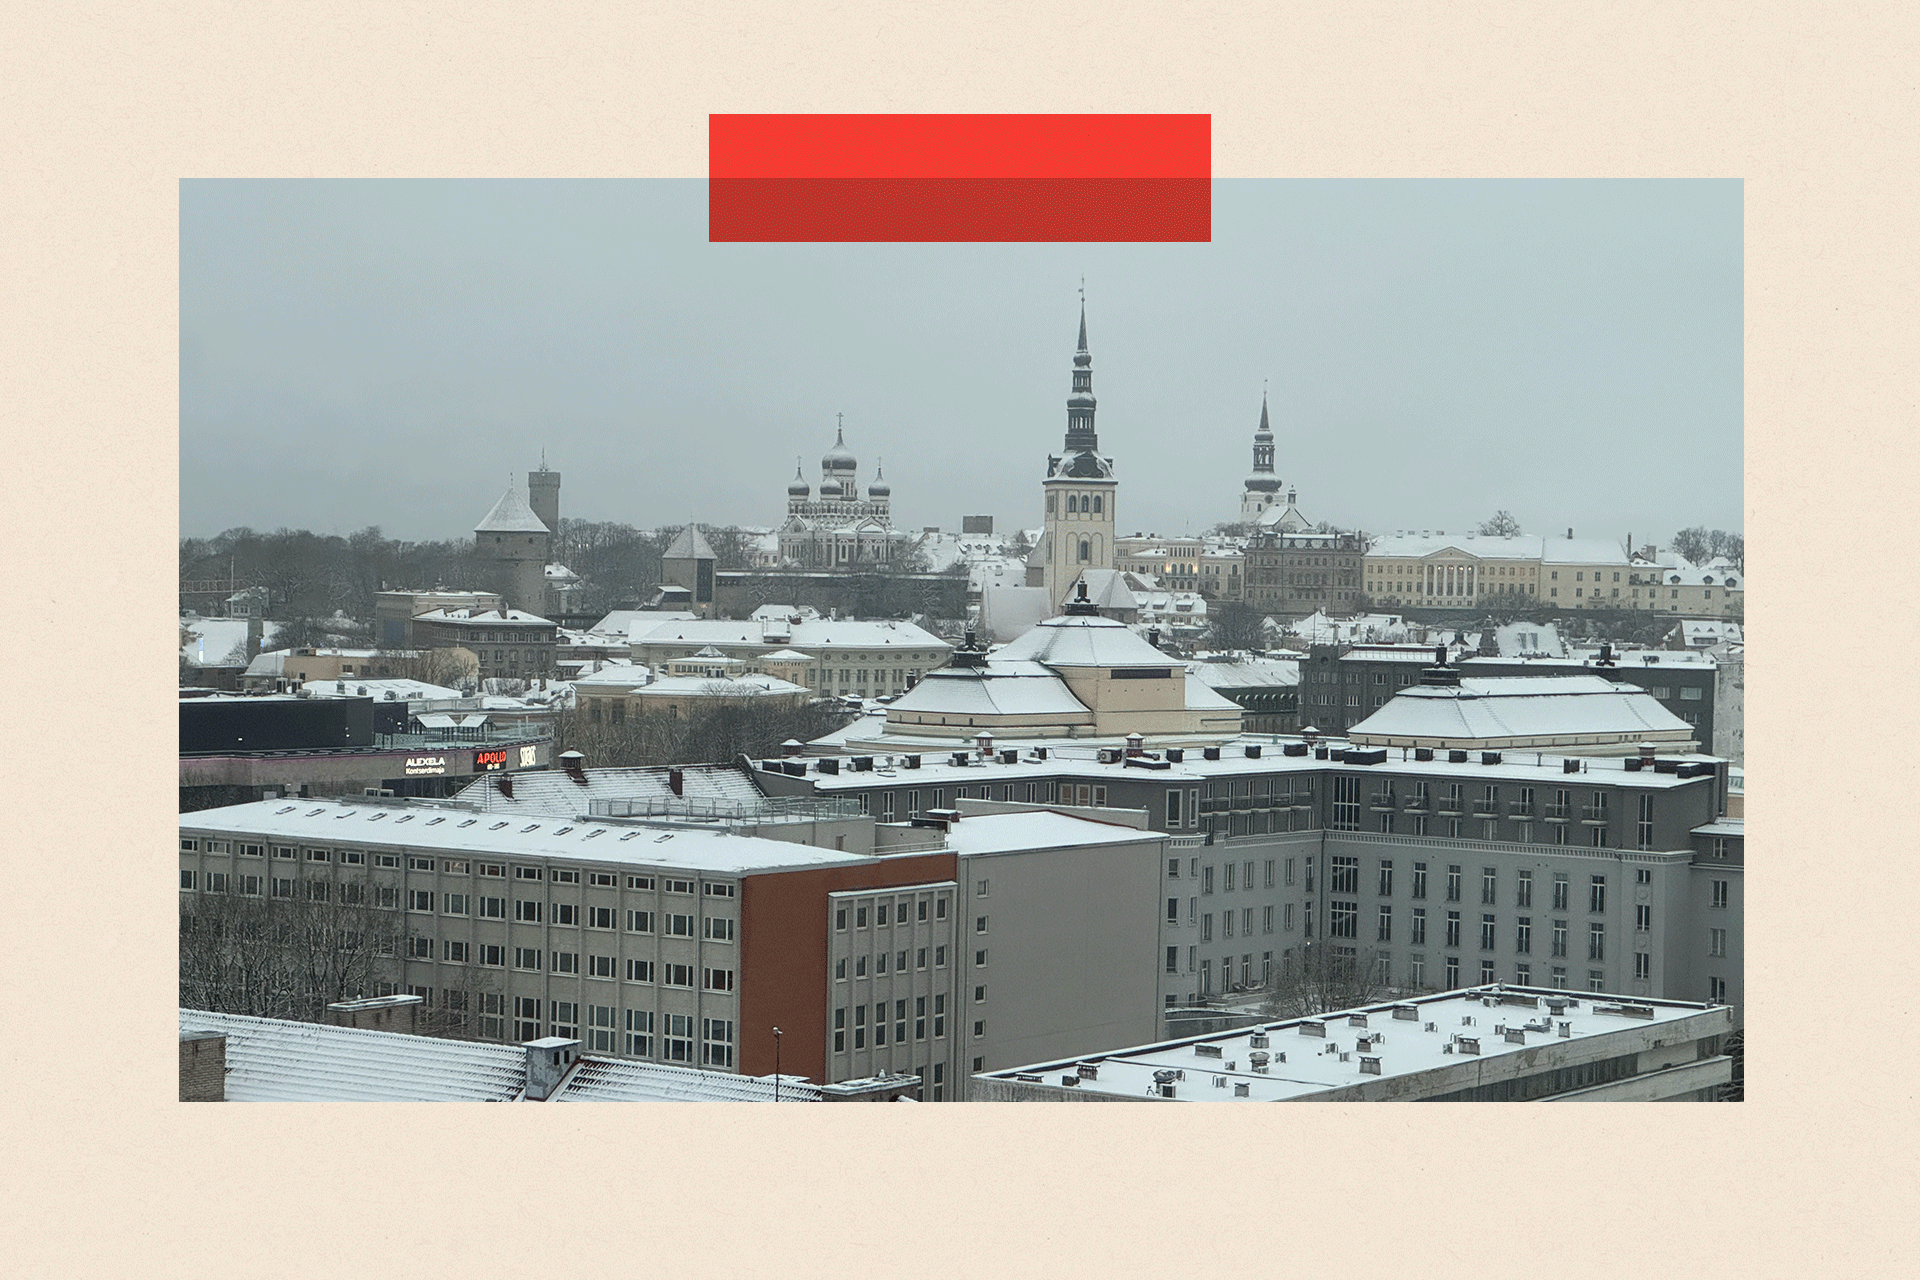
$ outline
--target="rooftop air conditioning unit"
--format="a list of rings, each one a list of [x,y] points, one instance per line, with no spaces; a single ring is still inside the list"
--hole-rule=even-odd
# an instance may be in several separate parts
[[[1165,754],[1167,760],[1173,763],[1182,763],[1184,756],[1184,750],[1181,748],[1168,748]]]
[[[921,767],[921,757],[915,753],[902,756],[901,761],[902,767],[909,769],[917,769]]]
[[[1434,756],[1433,748],[1416,747],[1414,751],[1414,757],[1417,762],[1428,762],[1433,760]]]
[[[1203,749],[1203,759],[1211,761],[1215,761],[1221,758],[1219,747],[1207,747]]]
[[[1455,749],[1449,751],[1448,760],[1449,763],[1466,763],[1468,759],[1468,754],[1465,750]]]

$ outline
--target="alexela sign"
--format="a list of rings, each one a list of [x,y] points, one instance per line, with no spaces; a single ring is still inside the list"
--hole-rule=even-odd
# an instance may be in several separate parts
[[[475,771],[492,771],[504,768],[508,759],[508,750],[504,748],[492,750],[476,751],[474,767]]]
[[[447,772],[445,755],[433,755],[431,756],[408,756],[405,762],[404,772],[407,776],[430,775],[442,775]]]

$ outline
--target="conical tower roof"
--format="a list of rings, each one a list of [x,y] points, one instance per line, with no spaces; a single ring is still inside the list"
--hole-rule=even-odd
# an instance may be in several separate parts
[[[531,509],[526,494],[518,484],[510,483],[506,491],[488,514],[475,528],[474,533],[507,533],[511,532],[550,533],[547,525]]]
[[[662,556],[663,559],[717,559],[716,555],[696,525],[689,524],[678,534]]]

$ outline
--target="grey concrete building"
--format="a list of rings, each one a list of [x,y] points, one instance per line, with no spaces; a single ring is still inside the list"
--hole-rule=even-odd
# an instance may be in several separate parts
[[[1330,1101],[1717,1101],[1733,1082],[1732,1010],[1710,1003],[1636,999],[1496,984],[1131,1048],[1117,1048],[986,1074],[976,1082],[972,1097],[985,1101]]]
[[[1273,741],[1199,750],[1074,752],[1062,747],[766,762],[756,775],[770,794],[853,796],[884,821],[906,818],[965,799],[1142,810],[1171,838],[1160,893],[1162,1000],[1172,1008],[1264,986],[1290,952],[1323,942],[1376,967],[1386,987],[1414,992],[1496,981],[1651,997],[1742,1002],[1740,830],[1724,820],[1728,779],[1724,762],[1701,756],[1587,759],[1552,754],[1345,748],[1340,744]]]

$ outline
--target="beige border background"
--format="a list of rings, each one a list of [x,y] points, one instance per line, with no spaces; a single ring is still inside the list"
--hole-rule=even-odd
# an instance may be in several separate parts
[[[1915,793],[1912,757],[1873,744],[1912,731],[1902,508],[1914,466],[1915,27],[1909,5],[962,5],[911,11],[884,5],[80,5],[15,3],[0,15],[4,405],[9,436],[9,596],[28,607],[8,629],[7,1114],[4,1270],[32,1276],[476,1275],[587,1270],[840,1275],[882,1270],[1004,1277],[1091,1271],[1556,1274],[1911,1273],[1914,1185],[1910,930],[1916,876],[1895,831]],[[1747,180],[1749,534],[1758,570],[1749,765],[1763,876],[1750,891],[1750,1101],[1742,1108],[930,1108],[779,1113],[753,1108],[180,1107],[173,1099],[172,899],[139,888],[173,806],[167,564],[176,521],[176,181],[183,176],[701,176],[706,111],[982,111],[1212,111],[1219,176],[1728,176]],[[1621,440],[1659,466],[1658,441]]]

